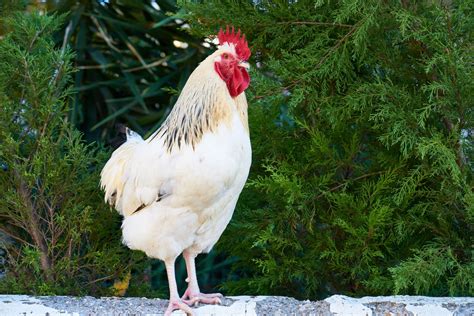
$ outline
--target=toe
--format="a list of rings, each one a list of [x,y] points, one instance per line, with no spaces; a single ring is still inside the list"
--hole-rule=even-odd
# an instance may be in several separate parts
[[[220,293],[210,293],[206,294],[204,293],[200,293],[200,296],[210,298],[223,298],[224,296]]]
[[[186,315],[191,316],[195,315],[194,314],[193,311],[184,301],[178,300],[170,300],[170,302],[166,311],[164,315],[167,316],[171,316],[173,311],[178,310],[180,310],[186,313]]]
[[[187,299],[182,299],[182,302],[188,305],[189,306],[196,306],[200,301],[200,300],[198,296],[194,296],[194,297]]]
[[[191,298],[182,300],[184,303],[190,306],[195,306],[199,303],[208,304],[217,304],[221,305],[222,303],[221,299],[218,297],[208,297],[201,294],[197,294],[199,295],[194,296]]]
[[[221,305],[222,303],[220,298],[216,297],[210,297],[212,298],[205,297],[201,297],[200,296],[199,301],[205,304],[216,304]]]

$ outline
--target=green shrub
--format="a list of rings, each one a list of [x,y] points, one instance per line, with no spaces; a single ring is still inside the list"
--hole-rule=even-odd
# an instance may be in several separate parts
[[[107,282],[123,274],[132,260],[128,252],[120,243],[120,217],[105,206],[98,185],[98,173],[105,158],[106,153],[95,145],[87,145],[82,141],[80,133],[67,121],[68,103],[71,97],[70,78],[73,71],[70,61],[72,57],[71,51],[65,46],[56,49],[51,34],[63,23],[58,17],[29,13],[17,13],[2,22],[11,31],[0,42],[0,165],[0,248],[6,250],[6,275],[0,281],[0,292],[46,294],[103,294],[109,292]]]
[[[226,289],[235,294],[277,294],[308,298],[323,297],[333,293],[357,295],[397,293],[435,295],[474,295],[473,237],[474,233],[473,154],[473,67],[472,48],[474,24],[474,5],[472,1],[317,1],[294,1],[228,1],[184,2],[193,30],[201,35],[215,34],[219,27],[229,24],[242,29],[249,39],[254,61],[260,65],[252,72],[249,99],[250,124],[254,156],[250,179],[231,223],[219,245],[221,250],[238,257]]]

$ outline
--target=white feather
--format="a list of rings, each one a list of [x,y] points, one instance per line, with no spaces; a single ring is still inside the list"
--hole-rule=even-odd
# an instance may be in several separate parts
[[[125,217],[122,226],[124,243],[130,248],[144,251],[148,256],[164,260],[178,255],[185,249],[190,249],[197,253],[208,252],[218,240],[231,218],[239,195],[247,178],[251,161],[251,151],[248,133],[242,123],[239,114],[235,108],[231,125],[221,124],[215,132],[206,133],[193,151],[192,147],[188,146],[172,153],[163,154],[164,148],[161,142],[141,144],[142,148],[137,148],[133,161],[134,168],[129,169],[127,179],[134,179],[134,187],[126,189],[125,201],[123,207]],[[156,197],[160,189],[165,196],[161,201],[152,203],[147,207],[134,214],[129,214],[130,205],[137,206],[136,200],[145,203]],[[137,197],[129,198],[129,190],[136,190]]]

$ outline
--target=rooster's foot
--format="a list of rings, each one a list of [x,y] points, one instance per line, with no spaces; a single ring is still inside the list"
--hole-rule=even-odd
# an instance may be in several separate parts
[[[182,301],[190,306],[197,305],[197,303],[210,304],[222,304],[221,298],[223,298],[223,295],[219,293],[212,293],[206,294],[198,292],[199,293],[192,293],[188,288],[184,294],[182,298]]]
[[[195,315],[192,310],[188,305],[190,304],[185,303],[184,300],[176,299],[170,299],[170,301],[167,309],[165,312],[164,316],[171,316],[173,311],[178,310],[180,310],[186,313],[186,315],[191,316]]]

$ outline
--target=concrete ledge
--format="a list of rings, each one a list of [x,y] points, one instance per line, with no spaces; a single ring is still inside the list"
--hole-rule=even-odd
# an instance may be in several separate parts
[[[294,298],[270,296],[234,296],[225,298],[222,306],[207,305],[195,307],[195,315],[224,316],[276,315],[355,315],[367,316],[412,315],[425,316],[464,315],[469,316],[474,315],[474,298],[439,298],[415,296],[396,296],[352,298],[340,295],[335,295],[321,301],[299,301]],[[17,315],[46,315],[50,316],[83,315],[162,315],[166,308],[168,301],[159,299],[106,297],[98,299],[91,297],[69,297],[65,296],[47,297],[37,297],[22,295],[0,295],[0,315],[4,316]],[[185,315],[182,313],[176,312],[172,315]]]

